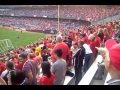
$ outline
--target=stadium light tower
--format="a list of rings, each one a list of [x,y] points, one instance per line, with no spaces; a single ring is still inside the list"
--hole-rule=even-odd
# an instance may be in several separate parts
[[[58,33],[60,30],[60,20],[59,22],[60,18],[59,20],[60,16],[59,13],[60,15],[60,6],[58,4]]]

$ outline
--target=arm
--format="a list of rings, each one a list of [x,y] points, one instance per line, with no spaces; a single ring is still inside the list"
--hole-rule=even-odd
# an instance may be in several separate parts
[[[31,70],[26,74],[28,75],[26,75],[29,81],[32,82],[33,78],[32,71]]]
[[[26,64],[23,68],[23,72],[24,71],[27,78],[30,82],[31,83],[33,79],[33,77],[32,72],[30,68],[31,68],[29,64],[27,62]]]

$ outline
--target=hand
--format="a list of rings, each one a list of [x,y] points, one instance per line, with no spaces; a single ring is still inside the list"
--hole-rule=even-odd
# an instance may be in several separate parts
[[[11,76],[10,71],[7,77],[8,79],[8,85],[12,85],[11,80]]]
[[[98,53],[99,51],[102,56],[104,60],[110,60],[109,55],[109,50],[108,52],[107,48],[99,47],[101,48],[95,47],[98,51]]]

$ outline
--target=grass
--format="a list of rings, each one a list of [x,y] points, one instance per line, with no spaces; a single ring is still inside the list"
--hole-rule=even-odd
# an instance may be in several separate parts
[[[43,38],[47,35],[43,34],[37,33],[23,32],[23,33],[17,31],[11,30],[9,30],[5,28],[0,27],[0,40],[6,39],[10,39],[11,40],[14,47],[16,48],[24,46],[30,44],[28,43],[34,42],[39,39]]]

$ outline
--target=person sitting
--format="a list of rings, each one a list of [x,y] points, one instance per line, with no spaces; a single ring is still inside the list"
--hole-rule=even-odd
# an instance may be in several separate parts
[[[53,85],[54,83],[55,76],[52,72],[51,74],[50,68],[51,69],[50,63],[48,61],[44,61],[41,65],[43,74],[40,78],[39,80],[39,84],[42,85]]]

